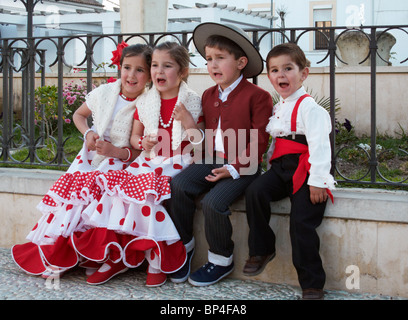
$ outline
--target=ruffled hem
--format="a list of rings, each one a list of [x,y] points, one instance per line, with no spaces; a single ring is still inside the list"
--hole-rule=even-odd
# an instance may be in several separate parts
[[[104,228],[115,231],[121,234],[125,234],[138,237],[143,236],[150,237],[158,241],[176,241],[180,239],[179,235],[176,228],[167,211],[162,204],[155,204],[153,200],[153,196],[148,196],[145,202],[141,203],[128,202],[117,195],[111,196],[105,192],[99,201],[94,201],[82,212],[82,220],[86,229],[95,228]]]
[[[112,196],[116,194],[123,199],[127,201],[141,204],[146,202],[148,195],[154,195],[154,204],[158,204],[170,197],[170,183],[171,177],[157,174],[157,170],[153,172],[135,175],[125,170],[121,171],[115,171],[100,176],[98,182],[102,190]]]
[[[70,238],[60,237],[53,244],[40,246],[30,242],[13,246],[11,250],[12,258],[17,265],[28,274],[37,275],[43,274],[47,269],[49,267],[57,268],[63,271],[67,270],[76,266],[79,260],[78,256],[71,243]]]
[[[109,259],[116,263],[123,259],[122,248],[134,237],[127,235],[119,234],[105,228],[93,228],[81,233],[74,232],[71,236],[71,242],[76,252],[80,255],[88,260],[99,262],[103,262]]]
[[[100,262],[109,259],[116,263],[122,260],[125,265],[131,268],[135,268],[141,265],[146,258],[151,266],[165,273],[173,273],[180,269],[184,264],[186,260],[186,250],[181,241],[170,242],[162,241],[157,241],[150,237],[138,237],[121,234],[105,228],[93,228],[79,235],[75,233],[71,236],[72,243],[77,253],[89,260]]]
[[[101,191],[100,187],[96,182],[97,177],[104,173],[98,170],[97,170],[90,172],[82,172],[66,173],[59,178],[50,189],[37,207],[40,211],[45,212],[55,211],[64,204],[81,205],[86,204],[95,199],[100,195]]]

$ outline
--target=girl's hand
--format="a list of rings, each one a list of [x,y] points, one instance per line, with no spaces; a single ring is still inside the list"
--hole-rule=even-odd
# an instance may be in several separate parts
[[[205,177],[206,180],[212,182],[216,182],[222,179],[231,177],[231,175],[228,170],[224,165],[223,167],[214,169],[212,170],[212,174]]]
[[[86,136],[86,145],[89,150],[94,151],[96,150],[96,143],[99,138],[99,135],[93,131],[89,131]]]
[[[114,153],[116,148],[112,143],[101,140],[98,139],[96,142],[96,150],[97,154],[109,157],[116,157],[116,154]]]
[[[324,202],[328,199],[328,195],[325,188],[321,188],[312,186],[309,186],[310,192],[310,199],[312,203],[312,204],[316,204]]]
[[[144,149],[148,152],[150,152],[158,142],[158,138],[157,135],[153,134],[146,136],[142,141],[142,145]]]
[[[180,121],[185,130],[189,129],[190,128],[195,127],[195,123],[193,118],[190,112],[185,108],[184,104],[180,103],[175,106],[173,113],[174,120]]]

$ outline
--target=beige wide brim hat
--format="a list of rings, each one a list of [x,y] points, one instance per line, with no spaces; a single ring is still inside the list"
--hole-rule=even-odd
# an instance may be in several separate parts
[[[217,35],[226,37],[236,43],[245,53],[248,59],[248,63],[243,72],[244,77],[248,78],[255,77],[261,73],[263,69],[263,60],[258,50],[254,47],[246,33],[241,29],[233,25],[227,24],[224,25],[216,23],[208,22],[198,25],[194,30],[193,35],[193,39],[195,46],[201,55],[205,58],[205,45],[206,41],[210,36]]]

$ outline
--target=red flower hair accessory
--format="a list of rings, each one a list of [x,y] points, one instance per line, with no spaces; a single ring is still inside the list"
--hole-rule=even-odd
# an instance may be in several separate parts
[[[114,51],[112,51],[113,56],[111,59],[112,63],[110,64],[113,65],[113,64],[118,66],[119,69],[120,67],[120,63],[122,52],[125,47],[129,46],[126,42],[122,41],[119,45],[118,43],[117,49]]]

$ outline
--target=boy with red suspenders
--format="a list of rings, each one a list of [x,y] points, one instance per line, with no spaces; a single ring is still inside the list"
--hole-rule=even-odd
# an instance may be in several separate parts
[[[331,149],[329,137],[332,128],[329,114],[308,95],[303,87],[303,82],[309,74],[308,62],[303,52],[296,44],[286,43],[275,47],[270,51],[266,60],[268,78],[280,96],[280,101],[274,107],[272,116],[266,129],[273,139],[270,149],[271,154],[269,170],[254,181],[246,190],[246,208],[249,227],[249,257],[243,271],[245,275],[252,276],[261,273],[266,265],[275,255],[275,235],[269,224],[271,201],[277,201],[289,196],[291,201],[290,224],[290,234],[292,246],[292,260],[297,272],[303,299],[322,299],[324,294],[325,274],[319,252],[319,239],[316,229],[322,221],[328,197],[333,198],[330,189],[334,189],[335,181],[330,173],[331,165]]]

